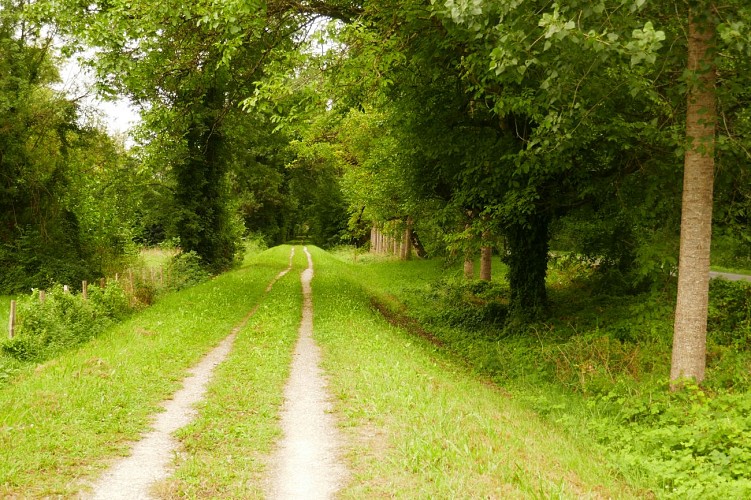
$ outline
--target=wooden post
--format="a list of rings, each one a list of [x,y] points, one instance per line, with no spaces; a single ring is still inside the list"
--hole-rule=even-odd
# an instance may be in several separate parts
[[[85,279],[83,282],[82,280],[82,296],[83,300],[87,300],[88,298],[88,283]]]
[[[44,290],[40,290],[39,293],[39,299],[40,303],[44,303],[46,298],[46,294]]]
[[[119,282],[119,273],[116,273],[115,276],[115,281],[118,282]]]
[[[16,301],[11,299],[10,306],[9,329],[9,338],[12,339],[15,333],[16,311]]]
[[[105,289],[106,287],[106,278],[102,277],[101,279],[100,277],[100,287],[101,289]]]
[[[68,294],[69,293],[70,293],[69,287],[68,285],[64,285],[63,288],[64,293]]]

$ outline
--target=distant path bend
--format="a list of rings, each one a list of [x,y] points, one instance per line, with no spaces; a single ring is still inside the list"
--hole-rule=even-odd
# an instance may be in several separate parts
[[[93,486],[93,494],[88,497],[99,500],[151,499],[150,489],[156,483],[168,478],[170,474],[170,465],[179,444],[172,434],[192,421],[196,415],[195,404],[203,399],[214,370],[229,354],[237,334],[244,327],[260,305],[260,300],[233,330],[195,366],[189,370],[190,375],[183,380],[183,387],[162,404],[165,411],[156,415],[152,429],[133,445],[131,455],[115,462]],[[288,267],[277,275],[266,288],[266,292],[270,291],[274,284],[291,270],[294,248],[292,248]]]
[[[739,274],[714,271],[710,271],[710,279],[715,278],[723,278],[732,281],[751,281],[751,275]]]
[[[320,368],[320,351],[313,339],[313,311],[311,281],[313,277],[313,261],[310,253],[304,248],[308,261],[308,267],[301,275],[303,294],[303,312],[299,337],[295,350],[289,379],[285,389],[285,401],[281,416],[284,435],[272,460],[272,466],[266,496],[273,499],[329,499],[340,489],[347,477],[347,470],[339,458],[340,449],[339,438],[324,374]]]

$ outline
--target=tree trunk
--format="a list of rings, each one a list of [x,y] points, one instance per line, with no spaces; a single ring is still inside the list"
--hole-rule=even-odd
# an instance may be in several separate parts
[[[421,242],[418,233],[413,229],[411,233],[411,242],[417,256],[421,258],[426,258],[428,254]]]
[[[509,310],[509,319],[511,323],[522,323],[536,319],[542,314],[547,302],[545,282],[547,269],[549,236],[548,232],[550,218],[545,214],[536,213],[528,216],[526,223],[516,223],[506,228],[509,253],[507,260],[509,267],[510,301]]]
[[[692,378],[697,382],[704,380],[706,357],[706,339],[713,193],[715,126],[717,117],[715,88],[716,74],[712,53],[715,28],[709,16],[711,10],[706,8],[701,17],[693,10],[689,12],[688,71],[697,78],[695,84],[689,86],[686,125],[687,148],[684,160],[684,174],[677,298],[675,314],[673,346],[671,366],[671,382],[675,382],[681,378]]]
[[[402,260],[410,260],[412,255],[412,242],[411,244],[412,236],[412,231],[413,221],[411,217],[407,217],[407,225],[404,234],[401,256]]]
[[[482,235],[484,245],[481,248],[480,273],[480,279],[486,281],[491,281],[492,275],[492,247],[487,244],[489,240],[489,232],[485,231]]]
[[[465,253],[464,268],[464,275],[465,279],[469,280],[474,279],[474,260],[472,255],[469,251]]]

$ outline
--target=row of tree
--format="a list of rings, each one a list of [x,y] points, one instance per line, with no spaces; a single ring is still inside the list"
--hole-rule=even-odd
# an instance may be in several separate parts
[[[144,171],[144,180],[127,206],[133,215],[126,226],[151,243],[173,234],[183,249],[196,251],[215,272],[232,265],[240,237],[247,228],[264,231],[274,243],[304,232],[320,243],[336,243],[346,233],[354,242],[366,241],[372,224],[399,223],[423,253],[469,258],[498,242],[510,271],[510,319],[520,323],[543,316],[547,300],[545,281],[551,242],[589,258],[636,289],[672,272],[680,261],[673,376],[703,379],[707,287],[714,184],[717,191],[715,221],[730,231],[747,228],[749,211],[748,169],[751,146],[751,112],[748,107],[751,13],[742,0],[610,0],[565,2],[464,0],[389,0],[246,1],[148,2],[141,0],[23,2],[4,0],[3,15],[24,10],[25,18],[6,30],[6,43],[22,48],[31,60],[56,38],[38,35],[57,25],[69,51],[87,48],[102,91],[126,95],[143,110],[139,147],[128,155],[106,156],[129,164],[129,177]],[[72,227],[70,213],[110,213],[96,208],[103,197],[59,213],[60,227]],[[43,235],[32,191],[2,211],[6,215],[23,206]],[[39,73],[28,68],[29,100],[49,91]],[[26,226],[19,219],[5,226],[4,242],[19,243]],[[59,139],[36,142],[59,145],[64,156],[71,139],[52,128]],[[30,19],[37,33],[30,39],[19,26]],[[7,135],[9,145],[30,144],[29,139]],[[52,185],[36,192],[61,193]],[[13,165],[2,153],[3,171]],[[60,122],[69,127],[78,122],[70,117]],[[18,134],[35,129],[21,124]],[[61,108],[72,103],[57,96]],[[32,165],[25,157],[14,164]]]
[[[466,1],[425,2],[404,0],[397,2],[377,1],[346,5],[342,23],[329,25],[329,36],[336,41],[325,57],[310,64],[327,67],[323,93],[332,101],[321,136],[335,137],[345,176],[343,186],[354,211],[364,206],[366,218],[378,221],[415,219],[417,231],[433,246],[468,256],[488,242],[502,237],[511,290],[510,317],[523,322],[543,315],[547,300],[545,281],[550,242],[563,233],[569,235],[569,248],[617,272],[635,286],[648,285],[657,275],[670,276],[679,262],[672,377],[704,378],[707,302],[714,182],[723,188],[718,193],[722,225],[744,230],[747,224],[749,155],[749,78],[751,13],[743,1],[623,1],[549,3],[527,0],[514,2]]]

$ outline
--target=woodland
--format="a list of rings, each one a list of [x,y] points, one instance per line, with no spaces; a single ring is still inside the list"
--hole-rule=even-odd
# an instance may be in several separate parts
[[[111,277],[132,265],[143,247],[180,250],[175,260],[196,281],[239,267],[249,241],[271,246],[300,241],[350,254],[354,260],[385,259],[385,272],[408,276],[414,266],[435,266],[429,286],[411,288],[385,281],[374,306],[393,321],[424,333],[484,374],[501,380],[545,384],[609,409],[618,404],[624,431],[612,431],[604,441],[621,447],[639,432],[646,448],[684,457],[683,465],[654,466],[673,493],[722,491],[732,496],[751,489],[751,425],[746,397],[751,383],[751,285],[709,278],[711,269],[742,272],[751,269],[751,11],[748,0],[595,0],[562,2],[531,0],[167,0],[0,0],[0,295],[15,296],[61,284]],[[142,118],[129,137],[108,136],[101,117],[59,86],[62,65],[71,60],[90,70],[94,91],[104,98],[127,97]],[[550,398],[536,409],[559,418],[561,407]],[[726,415],[728,425],[706,437],[718,415]],[[649,433],[673,428],[668,445]],[[690,419],[702,425],[681,435]],[[24,346],[3,348],[23,355]],[[702,463],[701,474],[686,462]]]

